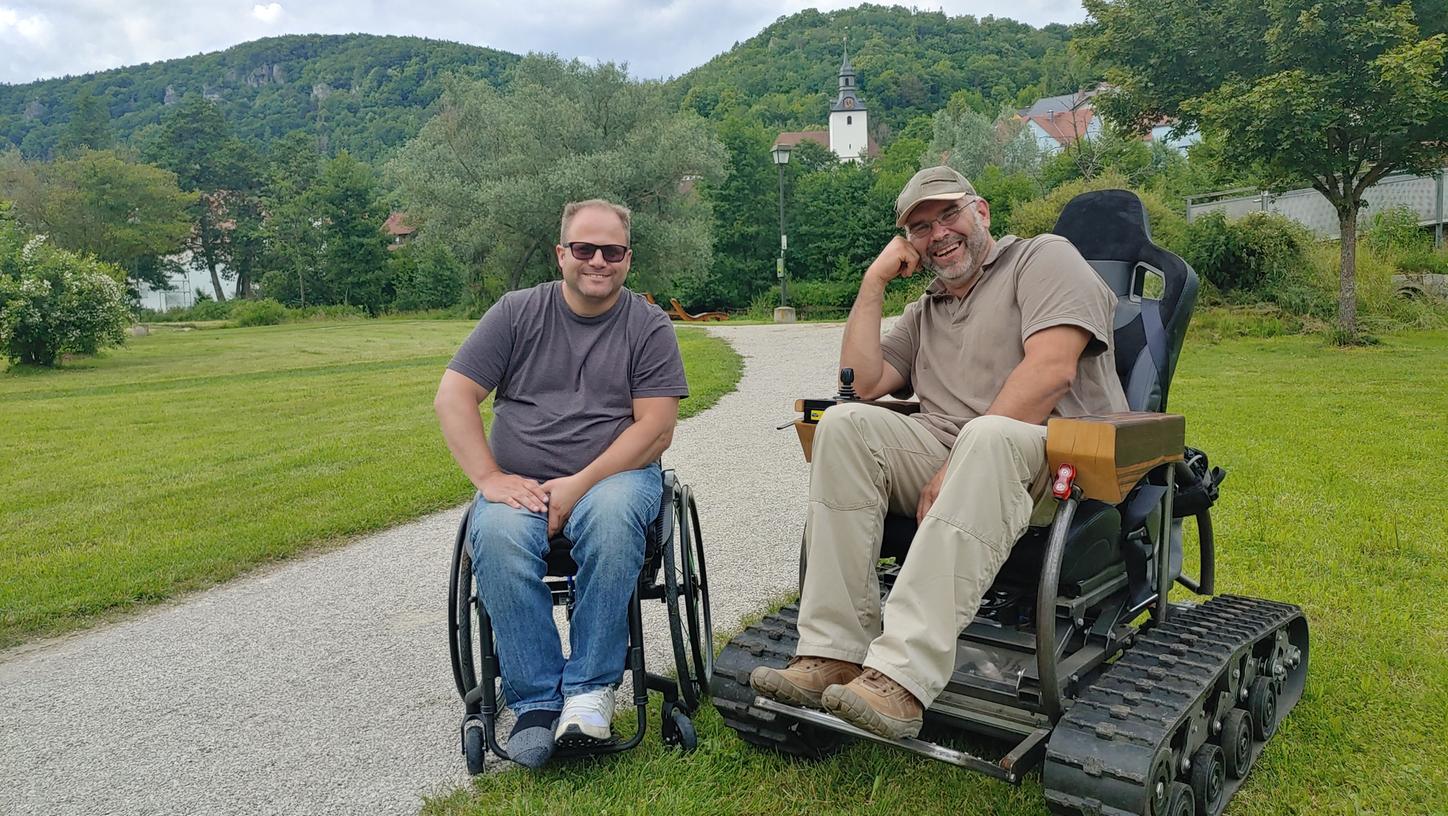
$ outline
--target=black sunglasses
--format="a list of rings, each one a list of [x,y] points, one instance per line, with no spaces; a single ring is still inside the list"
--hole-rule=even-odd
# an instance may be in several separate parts
[[[575,259],[582,261],[588,261],[592,259],[597,251],[602,251],[605,262],[614,263],[622,261],[630,248],[622,245],[600,245],[587,242],[576,241],[563,244],[568,248]]]

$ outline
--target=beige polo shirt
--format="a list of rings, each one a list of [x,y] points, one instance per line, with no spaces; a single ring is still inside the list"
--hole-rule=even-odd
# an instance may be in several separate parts
[[[1129,410],[1113,362],[1112,331],[1116,296],[1065,238],[1047,233],[1027,240],[1008,235],[998,241],[984,264],[978,281],[964,299],[951,296],[937,279],[917,301],[911,303],[881,341],[884,359],[907,379],[907,385],[896,396],[918,395],[923,410],[914,417],[946,445],[951,445],[966,422],[986,413],[1014,368],[1024,360],[1024,340],[1034,333],[1053,326],[1074,325],[1089,331],[1092,337],[1079,361],[1077,375],[1070,390],[1053,409],[1051,416],[1076,416]]]

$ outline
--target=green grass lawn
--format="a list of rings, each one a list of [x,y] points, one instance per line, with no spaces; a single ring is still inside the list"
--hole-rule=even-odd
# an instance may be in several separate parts
[[[159,600],[227,579],[255,565],[464,502],[472,490],[447,453],[432,412],[432,396],[445,365],[473,324],[465,321],[390,320],[295,324],[261,328],[187,332],[163,329],[98,358],[80,360],[54,371],[16,369],[0,372],[0,519],[0,648],[83,625],[102,613]],[[693,396],[682,403],[683,416],[703,410],[735,387],[742,361],[726,344],[692,328],[678,332]]]
[[[1173,387],[1171,408],[1188,416],[1188,439],[1231,472],[1213,516],[1218,535],[1218,591],[1290,601],[1304,606],[1313,629],[1307,691],[1227,810],[1234,814],[1448,814],[1448,531],[1448,331],[1389,335],[1381,346],[1347,350],[1329,348],[1317,337],[1231,340],[1188,347]],[[700,718],[701,747],[690,756],[663,749],[654,728],[642,747],[622,757],[562,763],[539,774],[514,770],[479,777],[471,788],[426,803],[426,814],[1037,814],[1046,811],[1037,773],[1017,787],[874,744],[858,744],[826,762],[794,761],[749,748],[707,707]],[[757,545],[795,548],[791,540]]]

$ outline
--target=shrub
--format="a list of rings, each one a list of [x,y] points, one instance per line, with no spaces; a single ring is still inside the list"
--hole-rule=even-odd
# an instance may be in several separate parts
[[[789,282],[789,302],[804,316],[817,317],[844,316],[850,309],[859,290],[859,280],[805,280]]]
[[[464,294],[465,274],[463,267],[445,247],[437,244],[427,245],[413,244],[394,251],[389,259],[395,293],[393,308],[400,311],[443,309],[456,305]]]
[[[1448,274],[1448,252],[1436,251],[1426,246],[1421,248],[1398,251],[1394,256],[1394,265],[1399,272],[1407,274]]]
[[[20,247],[0,250],[0,344],[12,362],[54,367],[65,353],[95,354],[101,348],[121,345],[131,320],[122,286],[117,282],[118,270],[94,259],[51,247],[39,236]]]
[[[1309,265],[1307,252],[1313,238],[1305,228],[1280,214],[1255,212],[1235,221],[1228,221],[1221,212],[1213,212],[1196,219],[1189,225],[1187,243],[1183,255],[1196,271],[1224,293],[1243,292],[1276,300],[1275,295],[1284,296],[1299,289]]]
[[[1426,251],[1430,249],[1431,241],[1429,234],[1419,225],[1417,213],[1411,207],[1395,206],[1373,214],[1369,227],[1361,234],[1360,245],[1382,254],[1394,250],[1405,251]]]
[[[335,304],[322,306],[311,306],[299,309],[293,308],[287,309],[287,319],[294,320],[332,321],[365,319],[367,315],[365,308],[358,305],[349,305]]]
[[[278,301],[267,299],[244,301],[233,307],[231,313],[236,325],[245,327],[250,326],[277,325],[284,321],[288,315],[288,309]]]
[[[1138,195],[1145,205],[1154,243],[1181,255],[1186,244],[1186,221],[1165,200],[1153,192],[1131,188],[1126,178],[1114,172],[1107,173],[1090,180],[1079,180],[1061,185],[1042,198],[1014,205],[1010,215],[1011,232],[1024,238],[1051,231],[1067,203],[1081,193],[1106,189],[1128,189]]]
[[[192,307],[172,309],[161,313],[146,309],[144,322],[184,322],[225,320],[230,317],[231,309],[235,301],[218,302],[208,297],[200,297]]]

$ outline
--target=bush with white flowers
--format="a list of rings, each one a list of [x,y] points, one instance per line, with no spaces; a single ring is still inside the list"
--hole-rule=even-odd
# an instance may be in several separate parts
[[[17,247],[14,232],[0,238],[0,347],[11,362],[54,367],[66,353],[95,354],[99,349],[122,344],[131,321],[124,289],[118,281],[119,272],[107,264],[48,245],[43,237],[34,237]]]

